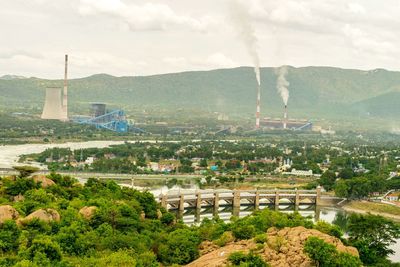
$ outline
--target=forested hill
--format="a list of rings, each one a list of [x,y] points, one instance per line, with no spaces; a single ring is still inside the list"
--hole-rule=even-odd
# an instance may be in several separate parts
[[[252,68],[248,67],[239,68],[188,72],[138,77],[116,77],[105,74],[100,74],[70,81],[69,102],[73,111],[81,104],[86,104],[90,102],[105,102],[129,109],[129,106],[149,108],[192,108],[211,112],[215,111],[231,113],[251,114],[255,111],[256,87],[255,75]],[[332,118],[353,114],[359,117],[395,117],[400,115],[400,109],[397,104],[400,99],[400,73],[381,69],[366,71],[334,68],[330,67],[307,67],[299,68],[289,67],[287,78],[290,83],[290,93],[289,106],[291,115],[304,116],[325,116]],[[0,79],[0,103],[3,108],[11,104],[15,107],[34,106],[41,107],[44,101],[45,87],[57,85],[62,86],[62,80],[47,80],[35,78],[16,78],[14,79]],[[276,116],[281,113],[283,105],[276,88],[276,72],[274,68],[262,68],[262,110],[264,115]]]

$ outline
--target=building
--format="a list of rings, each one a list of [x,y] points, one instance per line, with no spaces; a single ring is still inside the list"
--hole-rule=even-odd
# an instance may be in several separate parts
[[[305,120],[301,120],[287,119],[286,122],[286,129],[296,130],[312,130],[313,125],[310,121],[303,119]],[[260,126],[265,129],[285,129],[284,127],[284,123],[285,123],[282,119],[277,119],[265,118],[260,121]]]

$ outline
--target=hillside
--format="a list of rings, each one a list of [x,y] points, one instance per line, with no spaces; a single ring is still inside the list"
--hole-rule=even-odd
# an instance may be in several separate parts
[[[84,78],[70,80],[69,103],[73,112],[91,102],[104,102],[127,109],[140,108],[165,109],[188,108],[212,112],[216,111],[251,116],[255,110],[256,84],[253,70],[248,66],[239,68],[188,72],[138,77],[116,77],[104,74],[99,74]],[[380,69],[371,71],[352,70],[327,67],[311,67],[297,68],[289,67],[289,72],[287,78],[290,83],[289,113],[293,116],[303,116],[311,118],[339,118],[346,117],[350,114],[363,117],[395,117],[400,115],[400,109],[395,105],[400,99],[400,73]],[[15,108],[29,108],[33,107],[39,110],[43,104],[46,86],[62,86],[62,80],[47,80],[36,78],[24,79],[0,79],[0,105],[4,108],[11,106]],[[276,79],[275,68],[262,68],[262,113],[266,116],[280,116],[283,104],[276,90]]]

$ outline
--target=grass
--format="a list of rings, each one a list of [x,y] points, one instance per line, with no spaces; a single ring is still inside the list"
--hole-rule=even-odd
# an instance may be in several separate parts
[[[350,208],[368,211],[380,213],[384,213],[393,215],[400,216],[400,207],[394,206],[387,204],[368,202],[364,202],[354,201],[350,203],[346,205],[346,206]]]

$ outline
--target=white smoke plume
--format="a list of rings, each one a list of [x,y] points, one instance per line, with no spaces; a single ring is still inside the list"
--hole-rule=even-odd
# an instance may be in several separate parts
[[[278,74],[277,83],[277,87],[278,91],[280,94],[285,106],[287,106],[289,97],[289,93],[288,86],[291,84],[286,80],[286,76],[288,72],[288,70],[287,66],[283,66],[279,68],[278,71],[277,76]]]
[[[230,0],[230,6],[231,20],[233,21],[235,29],[236,29],[239,36],[244,43],[253,61],[254,67],[255,72],[258,85],[260,86],[261,83],[260,78],[260,63],[257,46],[258,40],[256,35],[255,30],[251,22],[251,17],[249,11],[247,7],[237,0]]]

